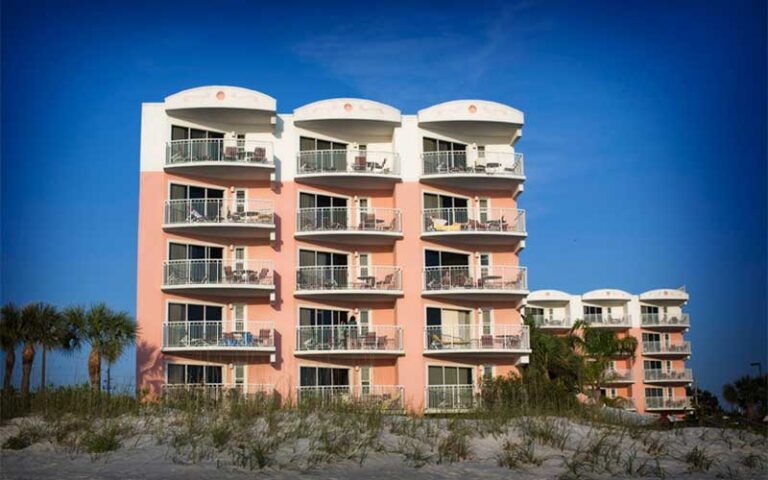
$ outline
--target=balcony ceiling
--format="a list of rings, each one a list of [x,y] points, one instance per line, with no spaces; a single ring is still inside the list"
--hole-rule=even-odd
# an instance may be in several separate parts
[[[481,100],[457,100],[439,104],[418,111],[418,121],[420,126],[427,129],[437,131],[458,131],[465,135],[474,136],[507,137],[511,142],[517,137],[524,123],[524,116],[521,111],[499,103]]]
[[[529,294],[528,299],[528,303],[544,303],[551,302],[561,304],[566,304],[570,302],[571,295],[565,292],[557,290],[537,290]]]
[[[216,123],[246,125],[271,125],[276,109],[276,99],[257,91],[237,87],[225,86],[204,86],[181,91],[165,98],[165,108],[168,115],[179,118],[204,123]]]
[[[656,302],[683,303],[687,302],[689,297],[686,291],[678,289],[657,289],[655,290],[651,290],[640,294],[639,298],[641,301]]]
[[[586,301],[603,302],[613,302],[624,303],[631,300],[632,295],[627,292],[615,289],[597,289],[583,294],[582,300]]]
[[[344,132],[345,137],[350,138],[366,135],[379,135],[384,136],[391,135],[394,128],[401,124],[401,112],[393,107],[372,100],[349,98],[338,98],[318,101],[305,105],[294,110],[294,123],[298,126],[321,132]]]

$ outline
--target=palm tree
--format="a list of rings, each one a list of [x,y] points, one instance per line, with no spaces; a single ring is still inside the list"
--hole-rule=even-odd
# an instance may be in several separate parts
[[[22,354],[22,371],[21,392],[23,396],[28,396],[30,391],[30,384],[31,372],[36,351],[35,346],[47,341],[46,337],[50,330],[49,326],[58,314],[57,310],[51,305],[40,302],[26,305],[21,312],[21,337],[24,343]]]
[[[583,359],[570,348],[568,339],[547,333],[537,326],[532,317],[526,317],[523,322],[529,326],[530,344],[532,352],[528,370],[532,374],[541,377],[547,381],[559,380],[569,389],[573,391],[579,391],[583,373]]]
[[[46,376],[47,352],[53,350],[61,350],[69,352],[79,348],[79,339],[76,325],[70,322],[66,316],[52,307],[46,309],[42,312],[40,330],[42,335],[39,341],[42,351],[41,374],[41,389],[45,391],[46,385]]]
[[[741,410],[748,419],[760,419],[768,413],[768,387],[768,376],[758,377],[752,377],[748,375],[735,380],[735,382],[724,385],[723,390],[723,397],[727,402],[737,406]]]
[[[18,307],[12,303],[8,303],[1,308],[0,315],[0,347],[5,353],[5,370],[3,384],[3,391],[8,392],[12,389],[11,381],[16,358],[16,350],[22,342],[21,327],[21,312]]]
[[[91,350],[88,358],[88,371],[92,389],[98,393],[101,389],[101,361],[103,357],[110,365],[120,357],[127,346],[135,342],[136,334],[136,325],[131,316],[125,312],[115,312],[103,303],[92,306],[87,310],[83,307],[70,307],[65,312],[66,319],[77,328],[77,337],[91,346]]]
[[[620,338],[612,331],[594,328],[578,320],[569,333],[568,340],[573,349],[588,357],[584,370],[584,383],[591,386],[593,397],[597,400],[599,396],[599,387],[605,383],[608,367],[613,359],[618,356],[628,357],[633,360],[638,344],[636,338],[631,336]],[[576,334],[577,329],[581,331],[581,335]]]

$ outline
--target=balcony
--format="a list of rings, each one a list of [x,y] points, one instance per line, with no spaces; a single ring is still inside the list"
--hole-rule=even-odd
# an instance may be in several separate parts
[[[572,320],[568,317],[562,317],[558,318],[554,317],[550,317],[542,315],[532,315],[531,317],[536,326],[543,329],[552,330],[569,330],[572,326]]]
[[[431,297],[472,301],[485,301],[489,300],[504,301],[520,301],[528,294],[527,283],[527,271],[525,267],[509,266],[485,266],[481,267],[459,266],[444,266],[442,267],[428,267],[423,270],[423,288],[422,295]]]
[[[401,211],[397,209],[375,208],[361,209],[345,207],[323,207],[319,208],[302,208],[297,211],[297,224],[295,238],[355,245],[391,245],[394,241],[403,237]]]
[[[645,405],[646,411],[691,410],[691,405],[690,398],[687,397],[681,398],[651,397],[645,397]]]
[[[438,151],[434,152],[423,152],[422,157],[422,173],[421,180],[426,183],[448,187],[461,188],[471,184],[473,188],[488,190],[513,190],[525,180],[523,155],[519,153],[507,152],[492,152],[488,151],[475,153],[463,151]]]
[[[274,331],[272,322],[245,322],[241,330],[224,329],[222,322],[210,321],[190,321],[185,322],[167,322],[163,324],[163,352],[241,352],[271,354],[275,352]]]
[[[691,355],[691,346],[689,341],[679,342],[680,343],[669,344],[662,342],[643,342],[643,354],[650,356],[685,358]]]
[[[390,300],[403,295],[402,280],[402,269],[398,266],[373,266],[361,267],[339,266],[312,266],[297,268],[296,288],[295,295],[306,297],[319,297],[331,300],[381,301]]]
[[[274,395],[274,385],[270,384],[241,384],[237,385],[229,384],[220,384],[209,383],[205,384],[162,384],[162,395],[166,398],[172,400],[186,400],[191,398],[198,399],[223,400],[228,398],[233,399],[243,398],[244,399],[267,399]]]
[[[175,140],[167,142],[165,170],[168,173],[226,180],[270,180],[273,176],[275,169],[271,143],[232,138],[234,139],[197,139]]]
[[[583,318],[584,322],[592,328],[601,328],[622,330],[630,328],[631,324],[631,319],[629,315],[622,314],[618,315],[590,314],[584,314]]]
[[[313,403],[324,405],[351,404],[377,408],[388,411],[405,411],[404,387],[400,385],[339,385],[335,386],[297,386],[297,399],[299,403]]]
[[[464,384],[460,385],[430,385],[425,388],[425,413],[453,413],[472,410],[480,405],[480,394],[479,390],[475,385],[469,384]]]
[[[231,198],[229,199],[191,199],[165,200],[163,230],[170,232],[185,234],[234,238],[268,238],[273,241],[275,237],[275,225],[274,206],[272,201],[255,199],[249,200]]]
[[[491,333],[483,334],[479,325],[444,325],[442,326],[426,326],[425,331],[425,355],[439,355],[446,356],[467,355],[471,356],[482,355],[492,355],[490,356],[515,354],[526,355],[531,353],[528,325],[492,325]]]
[[[377,189],[390,188],[397,182],[401,181],[400,157],[396,152],[352,149],[341,150],[312,150],[299,152],[297,156],[297,168],[296,181],[323,186],[352,188],[353,189]]]
[[[164,262],[163,291],[184,294],[237,297],[256,296],[265,296],[274,299],[274,276],[272,262],[263,260],[250,260],[244,261],[212,259],[196,259],[194,260],[172,260]]]
[[[604,385],[631,384],[635,382],[631,370],[608,370],[605,371],[602,383]]]
[[[337,325],[333,326],[297,326],[296,354],[305,356],[316,355],[327,356],[331,355],[345,357],[361,357],[399,355],[403,355],[403,332],[401,327],[393,325]]]
[[[669,331],[686,331],[689,327],[689,314],[660,314],[656,313],[652,314],[645,313],[641,315],[641,324],[642,328]]]
[[[525,210],[494,208],[481,210],[477,209],[457,208],[437,208],[435,209],[425,209],[422,213],[422,238],[443,243],[463,243],[475,245],[506,245],[524,240],[526,236]]]
[[[684,369],[663,370],[661,369],[645,369],[644,376],[645,383],[683,384],[688,384],[693,382],[692,370],[686,368]]]

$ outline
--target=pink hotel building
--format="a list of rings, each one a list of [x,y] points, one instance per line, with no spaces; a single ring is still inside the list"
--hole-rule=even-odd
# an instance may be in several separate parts
[[[514,148],[522,133],[523,113],[508,106],[481,100],[452,100],[406,116],[393,107],[368,100],[342,98],[318,101],[295,109],[292,114],[277,114],[276,100],[260,92],[235,87],[209,86],[182,91],[142,107],[137,316],[140,332],[137,349],[137,386],[156,393],[181,389],[276,395],[287,403],[307,398],[344,398],[421,412],[455,411],[472,407],[483,377],[506,374],[527,363],[530,352],[528,329],[521,321],[528,291],[526,268],[519,265],[519,253],[526,244],[525,212],[516,207],[525,179],[522,154]]]

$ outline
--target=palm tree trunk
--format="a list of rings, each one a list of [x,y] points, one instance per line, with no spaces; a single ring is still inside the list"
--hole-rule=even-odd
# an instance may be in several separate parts
[[[88,369],[92,390],[96,392],[100,392],[101,387],[100,383],[101,379],[101,357],[100,350],[96,347],[92,347],[88,360]]]
[[[28,396],[30,392],[30,377],[35,354],[34,343],[27,342],[24,346],[22,354],[22,371],[21,392],[23,396]]]
[[[43,347],[42,351],[41,366],[41,382],[40,387],[41,391],[45,391],[46,387],[46,365],[47,349]]]
[[[11,348],[6,353],[5,366],[5,370],[3,386],[3,391],[10,392],[12,387],[11,383],[13,371],[15,364],[15,349]]]

